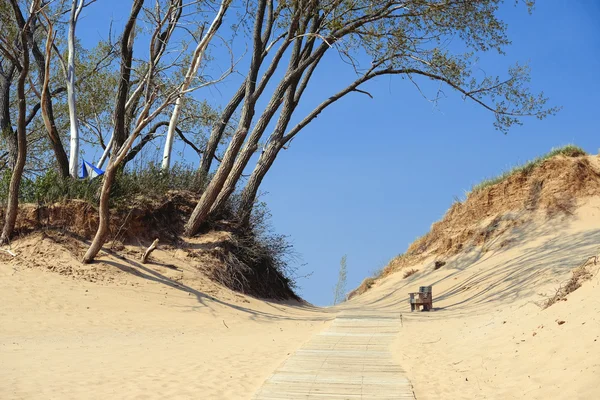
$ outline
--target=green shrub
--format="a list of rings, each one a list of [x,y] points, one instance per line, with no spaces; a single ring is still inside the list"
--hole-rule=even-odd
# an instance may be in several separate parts
[[[163,171],[156,164],[149,164],[145,169],[119,172],[111,191],[111,202],[113,206],[118,206],[128,204],[132,201],[141,199],[150,200],[159,198],[171,190],[186,190],[198,193],[205,189],[207,179],[195,169],[180,165],[176,165],[168,171]],[[77,199],[86,201],[94,205],[98,204],[102,178],[84,179],[63,178],[52,168],[44,174],[31,179],[24,177],[21,183],[19,197],[21,203],[28,203],[49,204],[70,199]],[[0,178],[0,204],[5,205],[7,200],[11,171],[5,171]]]
[[[169,191],[174,190],[184,190],[197,193],[201,192],[205,189],[207,182],[206,177],[197,170],[188,166],[177,164],[167,171],[162,171],[158,164],[150,163],[143,169],[138,169],[130,171],[121,171],[118,174],[111,192],[111,201],[116,205],[129,202],[135,199],[145,199],[150,200],[160,198]]]

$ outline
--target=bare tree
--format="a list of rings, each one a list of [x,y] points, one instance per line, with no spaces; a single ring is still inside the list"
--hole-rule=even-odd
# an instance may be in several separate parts
[[[38,111],[41,110],[49,141],[54,154],[58,169],[62,176],[69,176],[68,163],[68,158],[61,140],[59,132],[56,125],[52,100],[53,95],[58,95],[66,89],[64,88],[58,88],[54,91],[49,92],[42,100],[40,91],[36,90],[34,83],[31,80],[31,74],[29,74],[30,88],[40,101],[32,107],[26,118],[26,128],[33,122]],[[46,68],[46,59],[45,52],[41,50],[38,41],[41,36],[32,33],[42,27],[40,24],[40,18],[34,17],[31,21],[28,31],[29,36],[28,41],[38,74],[38,78],[40,90],[46,79],[46,74],[49,74],[49,68]],[[18,19],[24,19],[23,12],[19,9],[19,15]],[[49,18],[45,17],[48,23],[53,23]],[[47,4],[42,8],[48,8]]]
[[[338,274],[338,279],[334,288],[334,296],[333,305],[339,304],[345,300],[347,281],[347,255],[344,255],[340,261],[340,266]]]
[[[4,244],[9,241],[15,226],[18,210],[19,190],[27,155],[26,122],[26,115],[27,111],[25,87],[29,71],[30,58],[29,53],[29,41],[31,24],[39,11],[40,0],[32,0],[27,19],[24,19],[17,0],[10,1],[18,32],[17,45],[12,47],[7,37],[0,40],[0,50],[6,58],[10,60],[19,72],[17,87],[18,112],[17,121],[17,147],[18,151],[9,186],[9,193],[5,220],[0,238],[0,244]]]
[[[140,133],[169,106],[175,104],[176,100],[188,92],[191,88],[184,89],[185,83],[180,84],[173,88],[166,88],[155,81],[159,63],[174,29],[172,23],[176,23],[177,19],[176,15],[181,13],[179,0],[172,0],[169,7],[161,18],[158,12],[153,16],[156,24],[150,43],[150,58],[142,81],[129,97],[132,58],[133,54],[134,30],[138,15],[142,8],[144,0],[135,0],[121,40],[121,62],[120,81],[114,115],[115,127],[113,134],[113,151],[104,175],[99,204],[99,226],[95,236],[83,259],[83,263],[89,263],[95,258],[105,242],[109,229],[109,209],[110,191],[117,172],[121,165],[128,155]],[[204,51],[217,32],[217,28],[208,30],[203,36],[201,51],[193,55],[198,60],[202,59]],[[140,110],[132,126],[131,132],[127,135],[126,122],[137,108],[134,104],[141,104]],[[229,4],[229,0],[224,0],[215,20],[220,21]],[[209,85],[213,82],[209,82],[201,86]],[[219,22],[213,25],[218,27]],[[152,129],[157,129],[159,124]]]

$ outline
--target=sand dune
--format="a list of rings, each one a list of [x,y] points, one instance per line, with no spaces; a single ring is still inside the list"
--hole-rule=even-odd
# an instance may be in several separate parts
[[[433,257],[414,267],[420,271],[405,280],[397,273],[384,279],[367,293],[349,302],[345,307],[392,309],[403,313],[404,327],[395,344],[395,352],[400,364],[407,369],[418,399],[600,399],[600,261],[588,263],[596,276],[563,300],[544,310],[541,305],[571,276],[570,272],[589,257],[600,254],[600,199],[588,199],[573,216],[548,220],[542,213],[528,223],[506,232],[486,247],[474,247],[449,259],[444,267],[433,271]],[[419,285],[433,285],[435,311],[430,313],[412,313],[406,300],[409,292],[418,290]],[[511,247],[499,245],[512,238]]]

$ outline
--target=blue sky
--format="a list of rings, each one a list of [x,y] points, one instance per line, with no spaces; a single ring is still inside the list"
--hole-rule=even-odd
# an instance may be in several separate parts
[[[315,305],[331,304],[340,258],[346,253],[348,258],[348,289],[357,286],[361,280],[383,266],[394,256],[404,251],[415,238],[427,232],[431,224],[443,216],[455,197],[463,197],[473,184],[544,153],[557,146],[574,143],[595,154],[600,147],[600,77],[600,2],[593,0],[540,0],[531,16],[522,7],[514,8],[511,0],[503,7],[502,16],[509,26],[508,33],[513,42],[505,56],[485,55],[481,57],[481,66],[495,71],[499,66],[506,68],[518,61],[531,63],[533,89],[544,91],[553,104],[564,107],[558,115],[542,121],[530,119],[505,135],[493,129],[493,115],[445,88],[446,97],[435,106],[423,98],[410,83],[394,78],[383,78],[367,85],[374,99],[358,94],[347,97],[327,110],[298,136],[289,150],[282,152],[264,182],[262,200],[267,202],[273,215],[272,223],[276,232],[287,234],[301,258],[298,274],[311,276],[299,280],[301,295]],[[127,15],[131,2],[100,0],[87,11],[86,22],[78,25],[78,35],[85,42],[105,36],[99,22],[112,14]],[[342,87],[344,75],[341,64],[330,57],[320,70],[307,94],[307,104],[318,102]],[[233,78],[219,89],[200,94],[215,104],[223,104],[237,81]]]

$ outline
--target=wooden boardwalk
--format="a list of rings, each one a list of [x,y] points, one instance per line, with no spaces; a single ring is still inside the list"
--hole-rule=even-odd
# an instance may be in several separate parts
[[[346,311],[339,314],[328,329],[314,337],[285,361],[263,385],[255,395],[254,400],[337,399],[353,399],[370,400],[415,399],[410,381],[406,378],[403,370],[394,360],[391,354],[391,344],[401,329],[401,317],[399,313]]]

